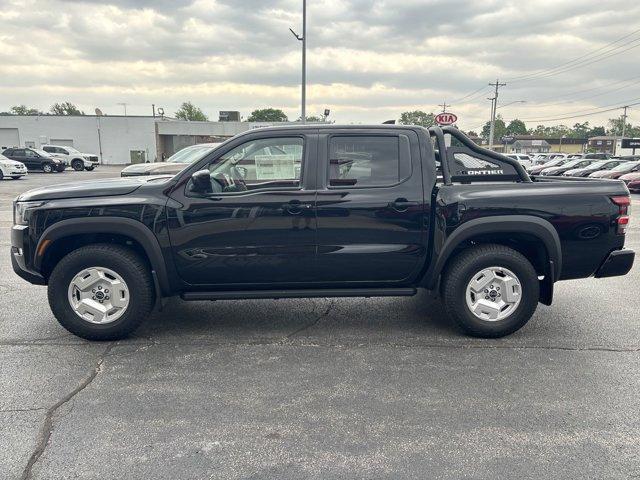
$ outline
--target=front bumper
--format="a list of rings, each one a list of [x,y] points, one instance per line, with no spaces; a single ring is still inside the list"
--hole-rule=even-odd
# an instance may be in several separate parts
[[[635,254],[634,250],[625,249],[623,250],[616,250],[610,253],[607,258],[602,264],[596,272],[595,277],[600,278],[626,275],[631,269],[633,265]]]
[[[28,233],[28,227],[21,225],[14,225],[11,231],[11,261],[14,272],[23,279],[33,284],[40,285],[45,285],[46,281],[40,273],[34,271],[27,267],[26,259],[29,252],[27,247],[28,243],[24,240]]]

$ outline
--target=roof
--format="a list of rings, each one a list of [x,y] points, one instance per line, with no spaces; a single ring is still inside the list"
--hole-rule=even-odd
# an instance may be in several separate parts
[[[550,146],[548,142],[546,140],[540,139],[519,139],[514,142],[514,144],[517,144],[521,146]]]

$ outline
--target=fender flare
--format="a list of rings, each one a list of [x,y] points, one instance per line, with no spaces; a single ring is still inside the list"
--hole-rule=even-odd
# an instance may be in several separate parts
[[[73,218],[60,221],[48,227],[39,238],[35,252],[41,252],[47,249],[41,246],[46,239],[51,242],[75,235],[99,233],[106,234],[117,234],[130,237],[141,245],[147,256],[152,268],[152,275],[157,277],[161,292],[166,295],[171,291],[170,283],[166,265],[160,244],[151,230],[141,222],[126,217],[97,217],[93,218]],[[34,259],[34,267],[40,272],[44,255],[35,254]]]
[[[562,266],[562,254],[560,238],[556,230],[550,222],[539,217],[524,215],[507,215],[503,216],[493,216],[474,219],[464,223],[454,231],[446,240],[439,253],[426,272],[423,281],[427,289],[433,289],[437,286],[438,280],[447,262],[457,247],[462,243],[477,235],[496,233],[524,233],[534,236],[544,244],[548,255],[548,259],[551,264],[549,271],[555,282],[559,279]]]

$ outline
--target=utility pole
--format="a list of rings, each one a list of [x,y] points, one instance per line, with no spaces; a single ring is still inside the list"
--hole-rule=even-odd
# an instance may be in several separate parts
[[[446,108],[451,106],[450,104],[446,104],[446,102],[447,101],[443,100],[443,104],[438,104],[438,106],[442,107],[442,113],[444,113],[446,112]]]
[[[622,129],[622,138],[624,139],[626,131],[627,113],[628,106],[624,106],[623,109],[623,113],[622,118],[623,122]]]
[[[489,86],[495,86],[495,92],[494,97],[487,99],[492,101],[491,112],[490,132],[489,141],[489,148],[491,148],[493,144],[494,140],[495,126],[496,113],[498,97],[498,91],[500,86],[506,86],[506,83],[500,83],[497,78],[495,83],[489,83]]]
[[[289,29],[296,39],[302,43],[302,74],[301,97],[301,121],[304,125],[306,122],[306,40],[307,36],[306,31],[306,0],[303,0],[303,26],[302,35],[298,35],[293,29]]]
[[[127,103],[122,102],[117,104],[123,106],[124,110],[124,116],[127,116]]]

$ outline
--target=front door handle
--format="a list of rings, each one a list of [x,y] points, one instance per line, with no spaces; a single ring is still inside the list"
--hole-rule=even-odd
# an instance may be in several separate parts
[[[389,203],[388,207],[398,212],[406,212],[409,208],[414,207],[420,205],[416,202],[411,202],[404,198],[399,198],[394,201]]]
[[[282,205],[283,210],[288,213],[292,215],[300,215],[303,211],[312,209],[312,204],[304,203],[297,201],[292,201]]]

